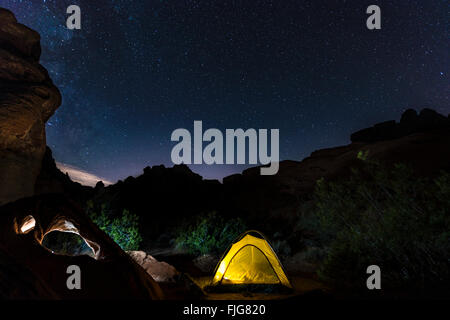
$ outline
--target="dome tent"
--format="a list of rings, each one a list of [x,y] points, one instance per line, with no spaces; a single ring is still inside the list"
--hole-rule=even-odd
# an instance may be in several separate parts
[[[291,285],[276,254],[262,233],[254,230],[251,230],[244,233],[233,242],[225,252],[219,262],[215,270],[213,278],[211,282],[211,287],[223,285],[280,285],[292,289]]]

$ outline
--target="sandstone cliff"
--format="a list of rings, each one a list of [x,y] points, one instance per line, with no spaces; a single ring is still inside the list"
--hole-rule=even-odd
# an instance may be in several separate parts
[[[45,123],[61,103],[61,95],[50,79],[47,70],[39,64],[40,49],[40,37],[38,33],[19,23],[10,11],[0,8],[0,183],[0,205],[33,194],[36,178],[39,173],[46,146]]]

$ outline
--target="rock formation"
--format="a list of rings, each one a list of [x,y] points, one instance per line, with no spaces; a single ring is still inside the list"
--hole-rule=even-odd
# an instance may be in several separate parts
[[[400,122],[398,123],[394,120],[384,122],[376,124],[372,127],[360,130],[351,135],[351,142],[360,142],[371,143],[386,140],[396,139],[415,133],[422,133],[439,129],[444,129],[450,127],[450,118],[444,116],[433,110],[425,108],[418,115],[415,110],[411,109],[406,110],[402,115]]]
[[[31,196],[34,192],[34,185],[40,169],[43,156],[46,148],[45,123],[61,103],[61,97],[59,91],[53,84],[47,72],[39,63],[40,51],[40,37],[38,33],[19,23],[10,11],[0,8],[0,182],[0,205],[27,196]]]
[[[163,295],[157,283],[112,240],[91,221],[78,206],[61,195],[47,195],[22,199],[0,207],[0,298],[5,299],[19,298],[42,299],[121,299],[160,299]],[[42,244],[45,235],[53,231],[70,232],[79,234],[93,250],[95,258],[85,255],[78,256],[58,255],[45,248]],[[68,273],[67,268],[72,265],[77,265],[81,271],[81,290],[70,290],[67,286]]]
[[[94,190],[92,187],[84,186],[79,183],[72,181],[68,175],[63,173],[57,168],[55,160],[53,158],[51,149],[47,146],[42,162],[41,168],[35,184],[34,194],[37,195],[55,193],[60,193],[64,194],[81,205],[82,206],[86,205],[86,201],[92,197],[95,191],[98,192],[100,191],[101,182],[97,183],[97,188]]]

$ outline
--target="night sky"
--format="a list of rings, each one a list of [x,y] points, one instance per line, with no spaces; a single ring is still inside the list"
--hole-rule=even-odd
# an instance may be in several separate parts
[[[0,0],[0,5],[13,11],[20,22],[41,33],[43,50],[41,61],[62,93],[63,103],[47,124],[47,141],[57,161],[86,171],[112,181],[139,174],[145,166],[163,164],[171,167],[170,152],[175,143],[170,141],[171,132],[177,128],[193,129],[193,120],[203,120],[203,128],[256,128],[280,128],[280,159],[300,160],[316,149],[348,144],[350,133],[385,120],[399,119],[402,112],[408,108],[420,109],[430,107],[446,115],[450,113],[449,1],[311,1],[296,0],[258,1],[97,0]],[[208,178],[219,178],[242,170],[247,166],[229,165],[215,166],[191,165],[192,170]],[[382,14],[382,30],[369,31],[366,27],[366,7],[371,4],[380,5]],[[81,6],[82,30],[66,29],[66,9],[71,3]]]

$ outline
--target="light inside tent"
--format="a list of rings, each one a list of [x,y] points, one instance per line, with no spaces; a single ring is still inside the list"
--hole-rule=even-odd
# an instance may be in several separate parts
[[[218,269],[216,274],[215,277],[215,278],[220,279],[221,277],[224,273],[226,268],[226,264],[225,261],[221,261],[221,262]]]

